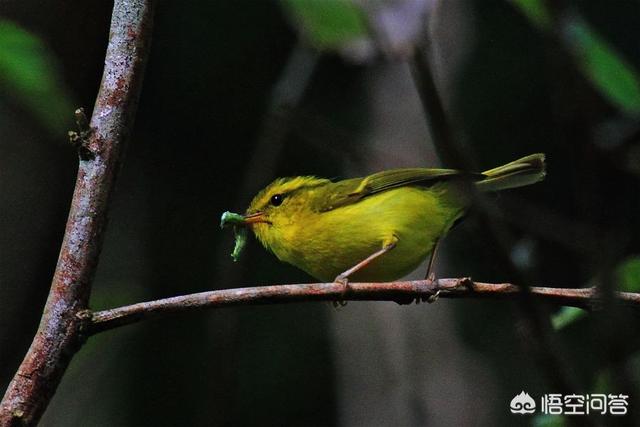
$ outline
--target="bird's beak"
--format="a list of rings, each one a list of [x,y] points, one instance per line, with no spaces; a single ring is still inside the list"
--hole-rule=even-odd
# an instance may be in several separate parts
[[[247,225],[252,225],[258,223],[265,223],[270,224],[270,221],[266,220],[263,212],[257,212],[252,214],[244,216],[244,221],[243,223]]]

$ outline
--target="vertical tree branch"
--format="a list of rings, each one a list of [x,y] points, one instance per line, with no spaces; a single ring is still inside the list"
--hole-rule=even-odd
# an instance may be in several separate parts
[[[97,265],[107,221],[107,208],[118,170],[123,144],[131,131],[141,87],[144,68],[149,49],[152,24],[153,0],[115,0],[102,80],[90,123],[91,132],[80,148],[80,160],[74,194],[62,245],[48,298],[38,330],[24,359],[9,386],[0,405],[0,426],[33,425],[37,423],[55,392],[72,357],[82,344],[84,319],[82,313],[87,309],[92,282]]]
[[[469,167],[471,163],[454,139],[441,98],[438,93],[429,61],[422,47],[416,47],[411,65],[413,77],[421,100],[427,122],[432,134],[434,144],[446,165],[465,170],[474,170]],[[519,316],[528,333],[528,337],[532,342],[531,348],[538,363],[544,370],[549,380],[558,391],[568,395],[578,388],[575,384],[574,380],[565,368],[567,365],[549,327],[548,320],[533,300],[530,287],[526,281],[522,280]],[[503,229],[496,224],[489,214],[484,196],[470,187],[474,201],[479,208],[480,217],[492,233],[492,237],[499,251],[501,265],[514,277],[519,275],[508,254],[507,238]],[[585,425],[591,425],[590,421],[584,420]]]
[[[425,51],[425,47],[421,46],[417,46],[414,50],[412,59],[410,62],[411,72],[425,115],[425,119],[435,147],[444,164],[448,166],[464,170],[471,170],[467,161],[457,151],[451,127],[439,92],[436,86],[435,78]],[[429,45],[429,39],[426,33],[424,37]]]

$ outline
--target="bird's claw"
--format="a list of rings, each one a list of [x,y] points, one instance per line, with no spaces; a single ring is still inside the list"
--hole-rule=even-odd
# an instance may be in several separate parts
[[[346,306],[347,302],[344,298],[348,290],[349,286],[348,287],[349,280],[347,276],[340,274],[334,279],[334,283],[341,284],[343,287],[343,289],[339,300],[332,302],[334,308],[338,308]]]
[[[435,302],[439,299],[440,290],[437,290],[436,292],[432,294],[425,298],[423,297],[419,297],[415,299],[415,303],[418,304],[421,302],[426,302],[430,304]],[[435,273],[432,270],[427,276],[425,280],[426,280],[432,283],[436,281]]]
[[[426,300],[427,303],[431,304],[435,302],[439,299],[440,290],[437,290],[434,294],[430,295]]]
[[[347,305],[347,301],[342,300],[338,300],[336,301],[332,301],[332,304],[335,309],[338,309]]]
[[[334,279],[334,283],[342,284],[345,289],[345,292],[348,285],[349,281],[348,277],[342,274],[340,274]]]

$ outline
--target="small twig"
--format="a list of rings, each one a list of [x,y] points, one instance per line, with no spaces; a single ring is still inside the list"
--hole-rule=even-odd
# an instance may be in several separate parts
[[[413,78],[421,103],[434,146],[445,165],[463,170],[473,170],[467,159],[463,157],[457,148],[449,121],[439,92],[436,86],[434,75],[428,59],[423,47],[419,46],[414,49],[413,57],[410,63]]]
[[[89,160],[94,158],[94,154],[89,149],[90,139],[92,131],[85,113],[84,108],[77,108],[74,113],[77,127],[77,131],[68,131],[69,142],[77,149],[81,160]]]
[[[454,138],[441,98],[437,90],[432,70],[424,49],[416,47],[412,64],[413,75],[431,133],[435,147],[447,166],[451,166],[463,170],[475,170],[470,159]],[[562,356],[561,349],[557,344],[549,328],[548,321],[533,302],[534,296],[523,279],[518,315],[526,329],[530,331],[529,335],[534,343],[531,347],[535,358],[544,369],[554,388],[566,394],[578,388],[566,368],[566,361]],[[499,249],[497,253],[504,271],[512,277],[519,277],[519,272],[509,256],[509,236],[503,227],[490,215],[485,196],[471,187],[469,189],[475,205],[479,208],[480,218],[490,231],[493,245]],[[425,34],[425,41],[429,42],[428,35]],[[585,423],[590,424],[586,419]]]
[[[96,312],[92,314],[88,327],[88,334],[94,334],[155,317],[198,309],[209,309],[243,305],[254,305],[318,301],[393,301],[403,304],[409,303],[414,300],[425,300],[437,293],[440,298],[474,298],[515,299],[522,296],[523,288],[509,283],[498,284],[475,282],[467,278],[449,278],[449,279],[406,281],[378,283],[350,283],[348,292],[344,294],[343,284],[332,283],[291,284],[229,289],[198,293],[145,302]],[[577,307],[589,310],[597,305],[599,298],[594,288],[568,288],[532,287],[527,290],[530,296],[549,303]],[[616,300],[640,308],[640,293],[616,292]]]

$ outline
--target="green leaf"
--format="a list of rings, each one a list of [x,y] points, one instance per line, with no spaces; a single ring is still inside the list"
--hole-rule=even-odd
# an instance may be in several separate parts
[[[349,42],[366,37],[368,33],[367,29],[366,18],[360,7],[350,0],[282,0],[282,4],[299,24],[301,30],[306,36],[309,42],[315,47],[322,50],[339,49]]]
[[[585,310],[575,307],[570,307],[566,306],[561,308],[556,314],[554,314],[551,320],[552,325],[555,330],[559,330],[565,327],[579,319],[583,318],[587,313]]]
[[[0,19],[0,94],[6,94],[13,98],[27,109],[53,134],[61,134],[71,127],[74,109],[72,103],[64,90],[53,56],[44,44],[35,36],[22,29],[12,22]]]
[[[616,267],[616,279],[618,283],[618,289],[622,291],[635,292],[640,292],[640,256],[629,257]]]
[[[570,46],[577,58],[582,71],[597,89],[613,104],[626,113],[635,116],[640,115],[640,80],[635,70],[596,32],[585,22],[579,19],[573,19],[567,26]]]
[[[543,29],[550,29],[551,25],[551,16],[543,0],[511,0],[514,5],[537,27]]]

